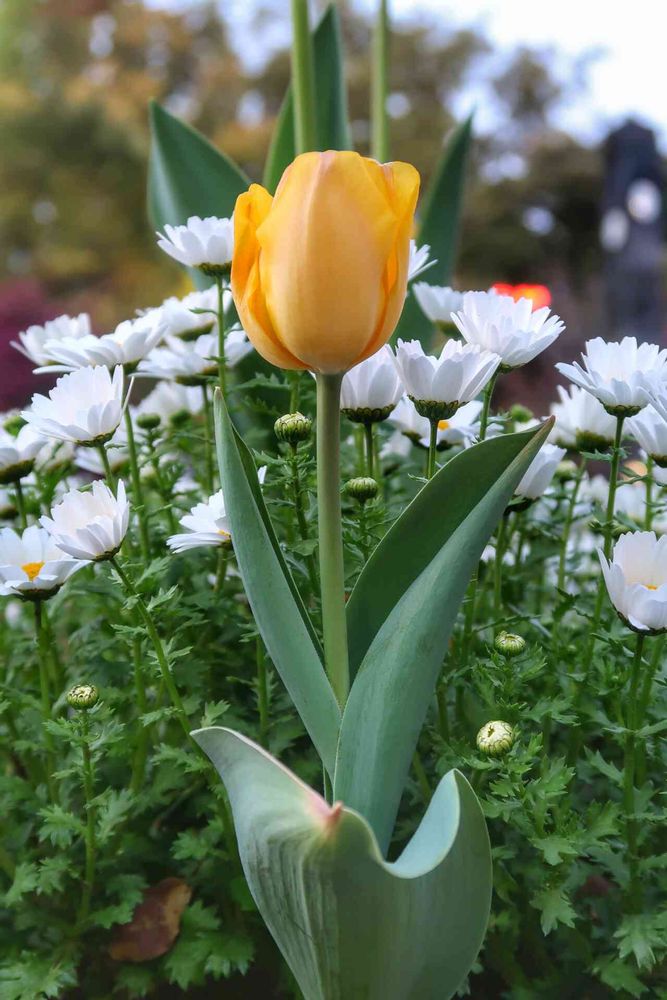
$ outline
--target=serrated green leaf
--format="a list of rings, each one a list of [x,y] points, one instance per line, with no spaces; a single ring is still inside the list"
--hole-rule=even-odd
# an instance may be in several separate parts
[[[477,799],[462,775],[452,770],[441,780],[418,829],[396,863],[384,862],[370,827],[362,816],[340,804],[333,807],[256,744],[229,729],[213,728],[193,733],[220,773],[230,797],[244,871],[257,905],[296,978],[306,1000],[350,1000],[359,996],[374,1000],[448,1000],[462,984],[479,950],[488,918],[491,889],[490,851],[485,824]]]
[[[637,999],[648,991],[629,964],[614,957],[598,961],[594,967],[594,971],[603,983],[611,988],[615,994],[621,991],[625,991]]]
[[[576,914],[568,895],[562,887],[550,887],[537,892],[531,899],[531,905],[540,911],[542,932],[547,935],[560,924],[570,927],[574,926]]]

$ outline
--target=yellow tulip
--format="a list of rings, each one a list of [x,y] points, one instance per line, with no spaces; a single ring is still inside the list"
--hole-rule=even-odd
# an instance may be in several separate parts
[[[231,278],[233,297],[243,326],[258,352],[271,363],[285,369],[304,369],[327,374],[345,372],[384,346],[397,325],[406,295],[409,247],[420,177],[413,166],[399,162],[382,164],[349,151],[310,152],[297,157],[284,173],[273,199],[260,185],[253,185],[235,202],[235,245]]]

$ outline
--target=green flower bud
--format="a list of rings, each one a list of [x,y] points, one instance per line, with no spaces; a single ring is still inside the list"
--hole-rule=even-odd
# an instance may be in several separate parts
[[[608,451],[612,442],[603,436],[586,431],[577,431],[575,437],[575,446],[578,451],[591,453],[600,452],[604,453]]]
[[[26,424],[26,420],[19,414],[15,414],[7,418],[3,425],[3,429],[9,434],[16,437],[21,429]]]
[[[362,504],[371,499],[377,496],[379,488],[376,480],[369,477],[357,477],[346,482],[344,487],[345,491],[348,495]]]
[[[516,733],[511,725],[503,721],[489,721],[479,731],[476,738],[476,744],[479,751],[489,756],[500,757],[510,750],[516,739]]]
[[[419,400],[409,395],[419,415],[426,418],[430,421],[435,420],[445,420],[449,419],[457,412],[459,405],[458,401],[447,402],[423,400]]]
[[[393,410],[395,403],[382,408],[373,408],[365,407],[353,409],[349,408],[345,408],[341,410],[342,414],[348,419],[353,422],[363,424],[370,424],[382,422],[388,418]]]
[[[564,483],[572,480],[576,477],[578,469],[576,463],[570,460],[563,460],[557,465],[555,472],[555,477],[559,480]]]
[[[154,430],[160,425],[161,421],[159,414],[155,413],[142,413],[137,418],[137,426],[143,430]]]
[[[524,638],[516,634],[501,631],[496,637],[494,644],[496,650],[507,657],[515,657],[521,654],[524,650],[526,646],[526,642]]]
[[[71,688],[67,694],[66,699],[70,707],[79,710],[87,710],[91,708],[98,702],[99,696],[98,690],[94,685],[86,684],[78,684]]]
[[[520,404],[514,404],[509,411],[509,416],[510,420],[517,424],[523,424],[528,422],[533,419],[534,415],[530,409]]]
[[[174,412],[170,418],[170,422],[173,427],[176,428],[182,427],[188,423],[191,418],[191,414],[187,409],[183,408]]]
[[[283,415],[276,420],[274,426],[274,431],[279,441],[295,445],[309,438],[312,430],[312,420],[300,412],[296,412]]]

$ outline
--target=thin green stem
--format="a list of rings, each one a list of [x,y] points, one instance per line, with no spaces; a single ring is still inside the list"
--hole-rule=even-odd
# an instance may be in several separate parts
[[[15,492],[17,508],[19,515],[20,523],[22,530],[26,529],[28,525],[25,499],[20,479],[17,479],[14,485],[15,487]]]
[[[624,789],[623,798],[626,828],[626,854],[629,872],[629,881],[627,893],[627,904],[630,912],[636,912],[639,903],[640,887],[638,876],[638,861],[637,850],[638,830],[635,812],[636,732],[638,726],[638,702],[637,697],[641,671],[644,634],[638,633],[636,639],[635,652],[633,660],[628,698],[624,763]]]
[[[442,680],[438,685],[436,692],[440,736],[445,743],[448,743],[450,737],[447,698],[447,688]]]
[[[613,543],[613,526],[615,507],[615,502],[622,451],[622,443],[624,416],[617,416],[616,430],[612,453],[605,526],[604,556],[610,559]]]
[[[488,423],[490,414],[490,408],[493,394],[497,380],[500,372],[496,372],[488,382],[483,395],[483,406],[480,419],[479,441],[485,440],[488,427]]]
[[[131,784],[131,789],[136,795],[143,785],[150,735],[149,728],[139,721],[139,730],[133,765]],[[141,642],[140,638],[134,638],[132,645],[135,691],[138,712],[141,717],[147,713],[148,706],[141,655]]]
[[[308,12],[308,0],[291,0],[292,29],[293,33],[292,46],[292,89],[294,100],[294,116],[296,147],[297,153],[302,153],[315,149],[317,145],[314,93],[314,62]]]
[[[430,426],[429,443],[426,478],[430,480],[434,475],[436,468],[436,453],[438,426],[439,421],[436,419],[430,419]]]
[[[134,498],[134,505],[138,515],[140,548],[142,557],[146,565],[150,560],[150,544],[147,511],[144,499],[132,418],[130,413],[129,406],[126,406],[124,415],[126,429],[132,486]],[[109,479],[108,455],[104,471]],[[109,484],[113,488],[111,480]],[[102,446],[105,456],[106,452]]]
[[[507,518],[502,516],[497,530],[495,551],[494,570],[494,616],[496,619],[500,617],[502,606],[502,574],[503,562],[507,533]]]
[[[390,32],[388,6],[388,0],[380,0],[373,36],[372,57],[371,104],[371,156],[381,163],[389,161],[389,122],[387,110],[389,53]]]
[[[653,504],[652,491],[654,478],[653,475],[653,459],[649,456],[646,463],[645,486],[645,520],[644,524],[645,530],[649,531],[652,529],[653,515]]]
[[[50,798],[54,804],[57,800],[56,789],[53,776],[54,762],[54,751],[53,738],[46,724],[52,720],[52,705],[48,674],[49,654],[47,632],[44,626],[44,619],[46,615],[42,600],[35,600],[34,604],[35,622],[35,634],[38,653],[38,662],[40,689],[40,699],[45,749],[44,774]]]
[[[103,468],[106,481],[110,489],[115,492],[116,488],[116,480],[112,470],[106,450],[105,444],[99,444],[97,448]]]
[[[372,422],[367,422],[363,424],[364,430],[365,453],[366,471],[366,475],[371,478],[375,478],[374,441],[374,426]]]
[[[290,414],[298,412],[300,401],[301,372],[297,371],[292,371],[288,373],[289,377],[290,394],[289,409]]]
[[[317,374],[317,469],[319,516],[319,552],[325,667],[339,704],[344,707],[349,689],[349,671],[345,609],[344,570],[340,492],[340,390],[342,375]]]
[[[221,392],[224,398],[226,394],[226,370],[225,347],[225,327],[224,304],[224,291],[223,276],[216,276],[217,298],[218,347],[218,364],[219,384]]]
[[[94,802],[94,773],[90,746],[88,710],[81,710],[82,768],[86,820],[84,837],[85,843],[85,869],[81,902],[77,917],[77,924],[82,925],[86,923],[89,915],[94,882],[96,855],[96,845],[95,830],[96,812]]]
[[[305,514],[305,510],[301,480],[298,463],[298,447],[295,443],[290,445],[290,466],[295,512],[300,536],[303,542],[310,541],[310,533]],[[305,559],[310,584],[313,594],[317,592],[318,585],[316,569],[312,552]]]
[[[204,429],[205,469],[206,480],[205,485],[209,495],[212,495],[214,491],[213,468],[213,459],[212,444],[213,438],[212,417],[210,401],[206,383],[204,382],[201,387],[203,403]]]
[[[559,559],[557,582],[557,586],[559,590],[563,590],[565,585],[565,579],[567,552],[568,543],[574,518],[575,509],[586,465],[585,460],[582,459],[578,467],[573,486],[569,499],[562,531],[561,544]]]
[[[269,724],[269,702],[265,651],[261,637],[257,635],[256,642],[256,655],[257,689],[259,724],[259,739],[260,745],[266,748]]]
[[[214,587],[214,592],[221,592],[226,576],[228,564],[229,549],[223,545],[218,548],[218,554],[216,576]]]

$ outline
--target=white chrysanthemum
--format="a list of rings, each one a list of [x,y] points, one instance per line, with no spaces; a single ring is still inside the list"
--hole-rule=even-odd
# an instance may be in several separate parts
[[[204,290],[191,292],[183,298],[171,297],[167,299],[157,308],[145,311],[142,315],[147,316],[156,315],[165,328],[165,335],[176,336],[186,340],[196,339],[201,334],[217,331],[217,315],[218,299],[216,286]],[[225,290],[223,305],[226,310],[231,301],[231,292]]]
[[[418,282],[413,287],[414,294],[422,311],[432,323],[449,324],[453,323],[452,314],[462,308],[464,298],[464,294],[449,287],[432,285],[426,282]]]
[[[566,453],[565,449],[549,444],[544,444],[534,459],[516,488],[515,495],[528,499],[537,499],[544,493],[551,481],[557,466]]]
[[[45,530],[36,525],[31,525],[21,535],[9,528],[0,529],[0,594],[6,596],[11,594],[30,599],[44,599],[54,594],[74,572],[87,565],[87,561],[73,558],[58,547]]]
[[[455,414],[449,418],[438,421],[436,447],[442,448],[462,445],[467,448],[476,438],[479,432],[480,417],[483,404],[477,400],[473,400],[458,408]],[[428,431],[421,436],[420,443],[427,449],[430,441],[428,421],[426,421]]]
[[[44,365],[49,363],[44,351],[44,345],[48,342],[66,339],[78,339],[91,335],[90,316],[84,312],[75,317],[63,315],[47,322],[42,325],[32,325],[25,331],[18,334],[19,341],[11,341],[12,346],[23,354],[36,365]]]
[[[667,420],[650,405],[641,412],[628,420],[626,428],[631,435],[645,452],[660,465],[667,466]]]
[[[425,244],[418,248],[415,240],[410,240],[409,251],[408,274],[407,282],[410,282],[437,263],[436,259],[430,260],[430,246]]]
[[[192,341],[184,341],[171,335],[165,338],[167,346],[155,348],[139,366],[139,374],[156,378],[172,379],[184,385],[199,385],[209,376],[217,373],[218,340],[216,334],[205,334]],[[243,330],[237,327],[231,330],[225,337],[225,363],[227,368],[233,368],[245,356],[252,351],[252,346]]]
[[[462,310],[452,315],[452,320],[468,343],[476,344],[500,356],[504,369],[516,368],[529,362],[553,343],[565,327],[563,322],[546,307],[533,311],[532,302],[524,297],[516,301],[510,296],[499,295],[493,292],[468,292],[464,294]]]
[[[578,386],[570,386],[568,391],[561,386],[556,386],[561,401],[551,405],[550,412],[557,420],[551,436],[558,445],[568,448],[580,448],[587,451],[602,450],[614,441],[617,421],[604,408],[597,398]]]
[[[246,356],[252,352],[253,346],[249,340],[245,331],[241,326],[235,326],[226,333],[224,342],[225,354],[225,366],[230,369],[236,367]]]
[[[187,219],[187,225],[173,226],[165,225],[165,234],[157,232],[158,246],[174,259],[187,266],[197,267],[210,274],[224,273],[229,270],[233,256],[234,240],[234,229],[233,218],[222,218],[210,217],[203,219],[193,216]]]
[[[597,398],[607,410],[615,414],[629,416],[636,414],[651,402],[662,381],[667,378],[667,351],[653,344],[638,344],[635,337],[626,337],[619,342],[607,342],[598,337],[586,342],[582,356],[583,366],[576,362],[572,364],[558,363],[555,367],[571,381]]]
[[[231,533],[225,505],[223,491],[219,490],[205,501],[195,505],[188,514],[183,516],[179,522],[188,531],[170,536],[167,540],[167,544],[172,551],[179,552],[198,547],[216,547],[229,544],[231,540]],[[264,482],[266,467],[258,469],[258,478],[260,483]]]
[[[464,344],[450,339],[444,346],[439,356],[426,355],[421,344],[415,340],[405,343],[399,339],[396,351],[396,366],[408,397],[419,402],[430,402],[455,405],[470,401],[483,389],[500,364],[500,357],[473,344]]]
[[[105,447],[108,464],[112,471],[118,471],[128,462],[129,458],[127,432],[125,426],[121,424]],[[100,478],[106,477],[106,470],[98,450],[85,447],[75,449],[73,460],[78,468]]]
[[[54,371],[69,372],[88,366],[104,366],[111,368],[119,365],[132,368],[152,350],[163,339],[165,328],[160,315],[149,314],[121,322],[112,333],[98,337],[91,335],[77,339],[69,338],[46,342],[43,351],[48,360],[46,365],[36,369],[37,373]]]
[[[420,415],[413,404],[405,394],[401,398],[388,418],[388,422],[396,428],[402,434],[414,442],[429,436],[430,428],[428,419]]]
[[[42,516],[41,523],[61,549],[76,558],[99,561],[110,558],[118,552],[127,533],[130,509],[123,481],[118,481],[116,497],[104,481],[94,481],[89,491],[70,490],[51,511],[51,516]]]
[[[24,477],[32,470],[37,456],[44,444],[43,438],[30,425],[24,425],[15,436],[0,427],[0,484],[14,482]]]
[[[139,416],[147,414],[157,415],[164,421],[168,421],[178,414],[187,413],[193,415],[201,411],[203,404],[202,393],[195,387],[182,385],[176,382],[166,381],[160,381],[150,393],[131,410],[134,422]]]
[[[123,369],[117,366],[112,375],[105,366],[83,368],[59,378],[47,397],[39,394],[33,395],[30,409],[22,412],[22,416],[41,435],[71,442],[81,445],[90,445],[104,443],[112,437],[122,419],[123,405]]]
[[[345,411],[385,411],[385,417],[396,404],[404,392],[395,366],[393,352],[386,344],[382,349],[348,371],[343,378],[341,388],[341,408]]]
[[[667,534],[659,538],[652,532],[629,532],[621,536],[614,546],[610,563],[598,549],[603,574],[609,597],[620,616],[633,628],[639,631],[655,633],[667,629]]]

